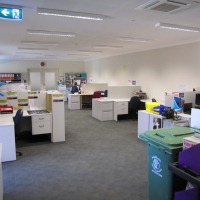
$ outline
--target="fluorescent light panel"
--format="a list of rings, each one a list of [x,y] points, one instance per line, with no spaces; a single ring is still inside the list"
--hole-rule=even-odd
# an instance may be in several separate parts
[[[59,43],[48,42],[44,42],[32,41],[23,41],[20,43],[27,45],[41,45],[54,46],[58,46]]]
[[[116,46],[102,45],[95,45],[92,47],[97,48],[101,48],[114,49],[121,49],[124,47],[120,46]]]
[[[139,42],[143,43],[150,42],[149,40],[139,38],[127,37],[119,37],[118,40],[130,42]]]
[[[102,53],[102,51],[98,51],[86,50],[79,50],[79,52],[90,53]]]
[[[38,14],[45,15],[58,16],[62,17],[75,18],[79,19],[92,20],[101,21],[107,17],[103,15],[101,15],[89,13],[76,12],[63,10],[50,9],[42,8],[38,8],[37,11]]]
[[[200,28],[185,26],[178,25],[172,24],[164,23],[158,22],[160,23],[156,23],[155,26],[156,27],[167,29],[174,30],[184,31],[191,32],[200,32]]]
[[[43,30],[27,30],[27,33],[30,34],[42,35],[51,36],[60,36],[71,37],[75,37],[75,34],[74,33],[64,32],[49,31]]]
[[[32,50],[30,51],[35,50],[37,51],[38,50],[50,50],[47,48],[28,48],[20,47],[17,49],[22,50]]]

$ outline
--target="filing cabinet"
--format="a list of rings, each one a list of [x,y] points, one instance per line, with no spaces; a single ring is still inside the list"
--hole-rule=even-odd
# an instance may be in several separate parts
[[[32,115],[32,135],[44,134],[48,133],[52,133],[52,114],[42,114],[40,115]]]

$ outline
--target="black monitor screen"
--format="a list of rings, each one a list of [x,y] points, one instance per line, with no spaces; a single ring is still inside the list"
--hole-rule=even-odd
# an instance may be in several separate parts
[[[191,114],[192,103],[185,103],[184,105],[183,112],[189,114]]]
[[[200,105],[200,93],[197,93],[196,96],[195,103],[196,105]]]

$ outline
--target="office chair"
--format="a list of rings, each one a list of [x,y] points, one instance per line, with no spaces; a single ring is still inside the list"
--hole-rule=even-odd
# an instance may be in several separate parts
[[[140,104],[141,102],[139,96],[135,96],[131,97],[131,98],[129,102],[128,109],[129,107],[129,114],[132,119],[137,119],[138,117],[138,111],[140,108]]]
[[[20,110],[17,110],[16,114],[13,120],[14,120],[15,129],[15,133],[16,141],[19,137],[20,131],[21,130],[21,126],[23,114],[23,110],[22,109],[18,109]],[[17,152],[16,153],[18,156],[22,156],[22,153],[21,152]]]
[[[83,106],[88,108],[92,108],[92,99],[95,98],[100,98],[101,96],[101,92],[99,91],[95,91],[92,96],[92,98],[87,101],[83,103]]]
[[[101,92],[100,91],[96,91],[93,93],[93,97],[91,98],[100,98],[101,96]]]

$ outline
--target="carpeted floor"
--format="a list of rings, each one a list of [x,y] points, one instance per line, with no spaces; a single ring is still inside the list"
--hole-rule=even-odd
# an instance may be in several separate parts
[[[137,121],[129,120],[122,120],[117,122],[113,121],[101,122],[91,117],[91,110],[83,110],[71,111],[66,108],[66,142],[58,143],[51,143],[42,141],[41,143],[32,143],[16,149],[24,154],[22,157],[17,157],[17,161],[3,163],[4,200],[147,200],[147,174],[146,147],[144,143],[137,139]]]

